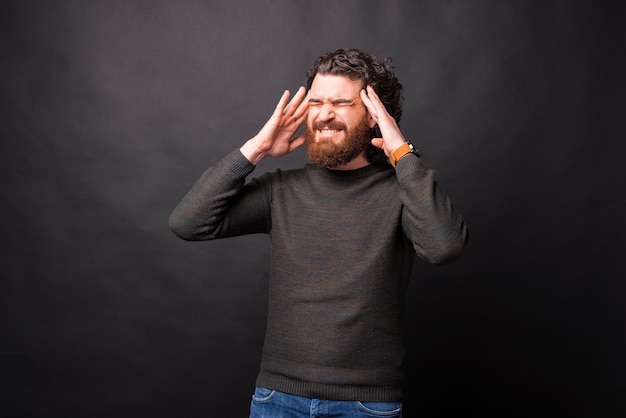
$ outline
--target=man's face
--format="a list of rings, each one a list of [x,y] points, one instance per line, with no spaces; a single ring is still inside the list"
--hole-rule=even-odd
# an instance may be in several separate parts
[[[361,84],[360,80],[352,80],[347,77],[338,75],[325,75],[319,74],[314,77],[309,93],[309,107],[305,135],[309,158],[313,163],[331,168],[346,164],[364,152],[371,141],[370,129],[376,124],[369,115],[365,106],[360,98]]]

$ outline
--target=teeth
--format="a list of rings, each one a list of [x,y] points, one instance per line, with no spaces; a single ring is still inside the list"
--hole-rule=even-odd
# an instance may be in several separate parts
[[[336,129],[321,129],[319,130],[323,133],[334,133],[340,131]]]

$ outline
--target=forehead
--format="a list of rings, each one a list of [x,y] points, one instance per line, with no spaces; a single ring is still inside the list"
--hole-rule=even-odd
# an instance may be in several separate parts
[[[358,95],[358,94],[362,88],[360,80],[353,80],[343,75],[325,74],[317,74],[312,83],[310,90],[310,97],[323,100],[327,99],[329,100],[341,98],[346,99],[351,99]]]

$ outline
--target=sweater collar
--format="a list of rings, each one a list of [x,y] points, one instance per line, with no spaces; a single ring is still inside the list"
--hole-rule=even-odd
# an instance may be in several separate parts
[[[335,170],[325,167],[309,163],[307,167],[327,177],[334,178],[354,178],[366,176],[372,173],[378,172],[387,168],[391,168],[391,166],[386,163],[370,164],[361,168],[353,170]]]

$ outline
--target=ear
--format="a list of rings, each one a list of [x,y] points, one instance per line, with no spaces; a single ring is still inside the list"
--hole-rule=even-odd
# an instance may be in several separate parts
[[[377,124],[376,122],[369,112],[368,113],[368,125],[370,129],[375,127]]]

